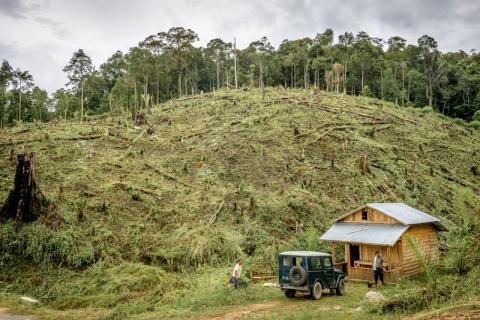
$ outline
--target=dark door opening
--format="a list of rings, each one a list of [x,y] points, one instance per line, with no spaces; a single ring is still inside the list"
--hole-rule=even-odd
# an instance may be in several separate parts
[[[351,244],[350,245],[350,259],[349,259],[351,268],[352,267],[354,267],[354,262],[358,260],[360,260],[360,252],[359,245]]]

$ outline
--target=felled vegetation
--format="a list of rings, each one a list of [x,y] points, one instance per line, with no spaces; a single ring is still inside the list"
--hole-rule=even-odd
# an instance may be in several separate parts
[[[6,269],[26,263],[44,270],[63,269],[65,278],[82,276],[88,282],[99,264],[108,263],[109,268],[121,262],[130,268],[142,267],[153,274],[181,276],[186,271],[191,274],[206,266],[223,267],[242,255],[256,271],[267,272],[276,271],[276,253],[281,250],[306,247],[321,249],[312,239],[327,227],[332,218],[364,203],[375,201],[404,202],[444,218],[448,227],[462,223],[454,206],[454,191],[462,187],[478,202],[479,176],[470,169],[480,164],[480,132],[431,113],[400,107],[371,98],[267,88],[263,100],[259,92],[225,90],[170,101],[148,115],[148,125],[136,126],[129,115],[115,115],[89,119],[84,123],[59,121],[46,124],[27,124],[2,131],[0,142],[0,201],[6,199],[16,165],[11,155],[22,151],[35,152],[37,181],[46,197],[55,208],[54,213],[22,227],[15,234],[13,222],[8,221],[0,226],[1,267]],[[56,285],[46,282],[43,291],[36,290],[36,284],[9,272],[0,274],[0,282],[17,284],[6,288],[5,292],[33,292],[56,307],[76,307],[60,299],[74,288],[68,287],[60,294],[50,294]],[[147,310],[155,301],[155,286],[149,282],[138,291],[147,290],[149,298],[137,310]],[[168,285],[163,290],[162,296],[177,287]],[[90,299],[96,294],[94,289],[85,293]],[[127,293],[122,299],[128,300],[133,297]],[[78,307],[96,305],[79,303]],[[108,294],[99,289],[99,295]],[[119,294],[113,289],[112,297]]]

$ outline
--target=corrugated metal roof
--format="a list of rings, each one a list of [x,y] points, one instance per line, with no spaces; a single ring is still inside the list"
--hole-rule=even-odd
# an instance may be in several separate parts
[[[361,223],[345,223],[339,222],[336,223],[320,237],[320,240],[335,241],[372,244],[393,246],[409,227],[401,224],[383,224]]]
[[[356,209],[334,221],[336,222],[353,213],[366,207],[370,207],[371,208],[379,211],[393,218],[401,223],[405,225],[410,225],[428,223],[433,223],[438,229],[443,230],[447,230],[442,224],[439,219],[417,209],[409,206],[403,203],[368,203],[366,205]]]
[[[402,223],[406,225],[410,225],[426,223],[434,223],[440,229],[445,229],[438,218],[432,216],[426,213],[415,208],[409,206],[403,203],[368,203],[367,206],[377,210],[386,214]]]
[[[330,254],[321,252],[309,251],[286,251],[288,252],[284,252],[280,253],[280,255],[293,256],[330,256]]]

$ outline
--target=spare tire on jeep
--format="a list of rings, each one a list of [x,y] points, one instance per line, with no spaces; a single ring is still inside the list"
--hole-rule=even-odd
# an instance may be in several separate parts
[[[306,280],[307,276],[307,272],[306,271],[303,267],[299,266],[295,266],[293,267],[292,267],[289,273],[290,282],[292,286],[300,286],[304,284]]]

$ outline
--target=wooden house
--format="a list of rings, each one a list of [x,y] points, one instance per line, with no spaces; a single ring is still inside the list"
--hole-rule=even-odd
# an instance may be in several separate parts
[[[438,232],[447,230],[437,218],[402,203],[370,203],[354,210],[336,219],[331,227],[319,239],[331,242],[335,244],[342,243],[345,251],[345,260],[336,264],[347,273],[348,279],[369,281],[373,278],[372,263],[376,250],[380,251],[384,259],[384,272],[385,282],[397,283],[401,278],[420,273],[421,267],[413,249],[407,240],[410,235],[426,255],[427,259],[434,260],[439,258],[439,247]]]

